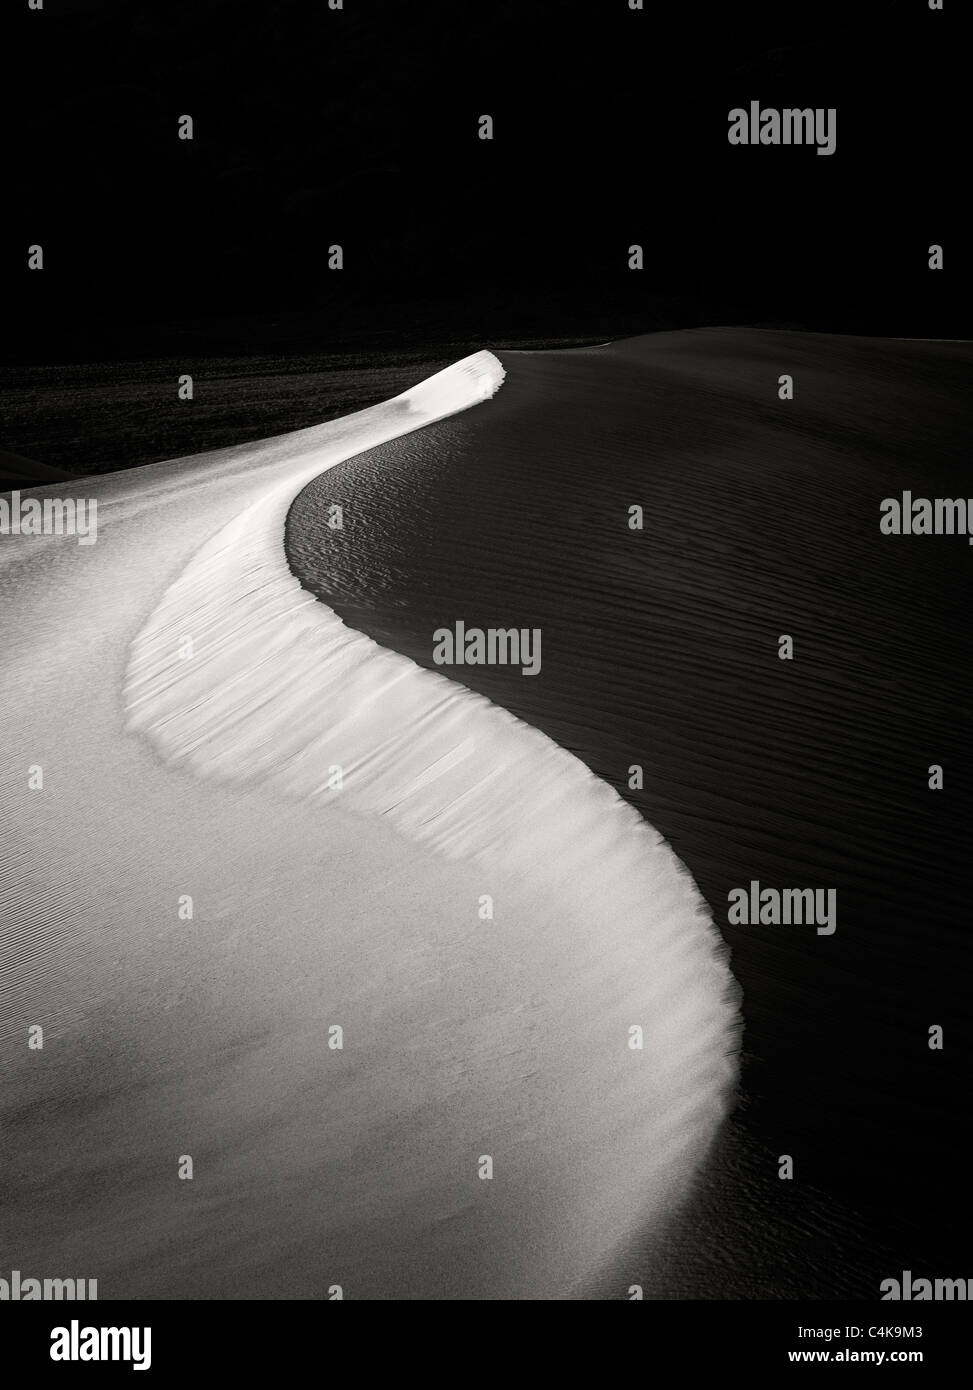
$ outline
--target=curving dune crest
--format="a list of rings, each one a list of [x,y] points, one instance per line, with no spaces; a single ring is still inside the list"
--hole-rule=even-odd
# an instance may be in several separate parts
[[[301,588],[285,561],[282,535],[289,505],[307,481],[343,458],[493,395],[505,375],[496,357],[481,351],[391,402],[338,423],[327,440],[281,459],[267,488],[202,546],[170,586],[132,643],[124,688],[128,729],[147,738],[166,764],[231,787],[239,784],[305,803],[308,840],[326,836],[330,816],[362,818],[364,885],[369,824],[389,823],[415,844],[423,881],[421,971],[392,970],[383,987],[398,995],[402,1035],[348,1036],[368,1054],[356,1068],[354,1113],[369,1116],[364,1131],[345,1130],[337,1113],[333,1151],[321,1157],[339,1177],[323,1195],[323,1228],[355,1248],[358,1274],[374,1297],[564,1297],[683,1195],[726,1110],[736,1077],[737,995],[720,937],[690,875],[659,835],[575,757],[489,701],[348,629],[335,614]],[[397,924],[366,914],[330,940],[335,956],[381,973],[383,944]],[[466,864],[470,890],[461,916],[453,894],[438,903],[430,853]],[[477,1177],[485,1155],[494,1161],[492,1181]],[[493,920],[479,916],[483,894],[493,899]],[[643,1031],[642,1050],[630,1046],[636,1026]]]

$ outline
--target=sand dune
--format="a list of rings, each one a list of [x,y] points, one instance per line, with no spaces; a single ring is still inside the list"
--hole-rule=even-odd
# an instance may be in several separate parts
[[[466,412],[370,453],[368,471],[346,464],[307,486],[287,517],[286,553],[301,582],[357,631],[433,670],[431,630],[460,618],[540,627],[545,661],[536,680],[501,665],[452,668],[450,675],[569,749],[665,834],[722,924],[745,1000],[746,1029],[736,1144],[713,1156],[706,1202],[693,1197],[678,1240],[671,1227],[632,1259],[650,1297],[873,1298],[888,1270],[961,1267],[970,1240],[961,1220],[964,1128],[955,1105],[969,1068],[964,983],[969,946],[967,853],[971,807],[969,549],[963,536],[894,537],[881,534],[879,501],[889,494],[966,497],[972,436],[968,399],[973,347],[734,328],[656,334],[598,349],[501,354],[509,376],[489,409]],[[726,920],[729,890],[751,881],[835,887],[843,916],[832,938],[799,928],[736,926]],[[925,1044],[927,1023],[949,1019],[956,1046],[932,1055]],[[346,533],[328,533],[323,520],[337,499],[354,521]],[[778,1180],[778,1155],[795,1155],[798,1182]],[[948,767],[946,791],[928,790],[929,763]],[[778,400],[778,373],[794,372],[795,400]],[[795,661],[777,659],[780,633],[794,634]],[[629,505],[644,505],[644,531],[628,530]],[[631,763],[644,765],[644,788],[629,788]]]
[[[351,1298],[561,1297],[580,1292],[636,1232],[672,1211],[714,1137],[735,1079],[736,1015],[733,983],[708,912],[685,868],[646,823],[570,754],[499,707],[355,633],[299,586],[283,556],[283,525],[292,498],[320,471],[431,422],[485,400],[501,385],[504,368],[480,352],[388,403],[312,430],[85,483],[99,502],[99,543],[88,551],[47,538],[5,538],[0,550],[4,707],[2,912],[5,925],[0,997],[5,1084],[0,1131],[11,1199],[1,1230],[12,1268],[99,1279],[101,1297],[323,1297],[336,1284]],[[26,1029],[43,1024],[45,1050],[27,1051]],[[44,767],[44,790],[27,791],[27,767]],[[193,1182],[176,1177],[184,1154],[194,1156]],[[644,1050],[628,1047],[632,1026],[644,1029]],[[342,1051],[327,1046],[334,1025],[344,1030]],[[492,921],[478,915],[484,894],[495,904]],[[191,894],[192,921],[177,913]],[[493,1179],[477,1176],[489,1154]]]

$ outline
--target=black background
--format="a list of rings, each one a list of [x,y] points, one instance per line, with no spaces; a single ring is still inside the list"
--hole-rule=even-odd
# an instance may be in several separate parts
[[[159,355],[185,344],[210,353],[414,345],[445,340],[606,339],[668,326],[747,321],[899,336],[968,335],[962,136],[965,125],[959,4],[930,12],[926,0],[702,6],[653,0],[639,13],[622,0],[555,3],[497,0],[474,6],[355,0],[332,12],[323,0],[141,2],[130,0],[49,0],[35,13],[23,2],[14,14],[12,108],[8,114],[3,266],[7,357],[24,363]],[[837,152],[825,158],[811,148],[731,147],[727,140],[729,108],[750,103],[837,108]],[[28,245],[44,245],[44,273],[26,270]],[[645,271],[627,270],[628,245],[645,246]],[[929,272],[927,246],[945,246],[945,271]],[[345,270],[327,270],[327,246],[344,246]],[[196,122],[193,142],[176,138],[182,113]],[[478,139],[477,120],[493,115],[495,140]]]

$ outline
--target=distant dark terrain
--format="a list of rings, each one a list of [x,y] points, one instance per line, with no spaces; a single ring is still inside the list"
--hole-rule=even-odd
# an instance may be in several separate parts
[[[221,448],[315,425],[390,398],[481,346],[457,340],[401,353],[375,349],[362,356],[354,353],[246,355],[195,358],[188,352],[180,357],[132,361],[82,362],[4,368],[0,393],[0,490],[107,472]],[[179,399],[178,378],[187,372],[193,377],[193,400]]]

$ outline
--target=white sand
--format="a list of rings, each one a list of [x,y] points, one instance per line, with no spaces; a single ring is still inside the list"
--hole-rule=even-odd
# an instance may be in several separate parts
[[[12,1174],[0,1234],[9,1265],[34,1274],[99,1277],[102,1297],[323,1297],[337,1283],[348,1297],[562,1297],[579,1290],[618,1249],[671,1209],[708,1148],[736,1076],[737,1017],[732,981],[707,910],[684,867],[643,820],[571,755],[491,703],[352,632],[299,586],[283,558],[284,517],[306,482],[341,460],[489,397],[502,383],[503,367],[480,352],[388,403],[312,430],[87,482],[100,504],[98,545],[79,548],[71,538],[0,539],[2,676],[0,905],[5,935],[0,967],[0,1158]],[[46,1028],[44,1052],[27,1052],[27,1025]],[[28,765],[44,765],[44,791],[27,791]],[[181,1154],[194,1156],[194,1181],[176,1179]],[[194,896],[194,920],[178,920],[181,894]],[[495,920],[479,920],[480,895],[493,896]],[[479,1156],[493,1156],[494,1179],[477,1178]],[[326,1046],[332,1024],[344,1028],[343,1051]],[[630,1026],[644,1028],[644,1050],[628,1048]],[[343,767],[343,790],[327,788],[332,766]]]

